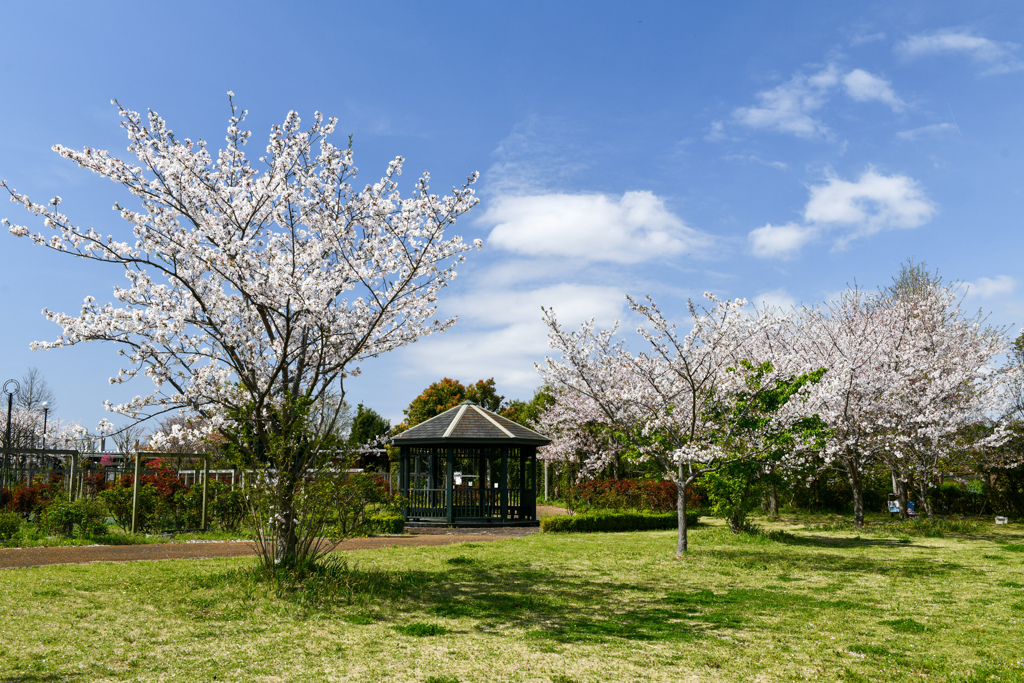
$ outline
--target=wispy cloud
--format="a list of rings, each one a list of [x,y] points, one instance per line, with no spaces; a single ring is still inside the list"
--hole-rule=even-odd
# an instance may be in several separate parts
[[[874,234],[883,230],[916,228],[929,221],[936,212],[936,208],[915,180],[905,175],[883,175],[870,168],[855,181],[848,181],[833,175],[828,177],[825,183],[811,187],[808,201],[804,209],[803,224],[791,223],[779,226],[768,224],[750,231],[748,237],[751,253],[761,258],[793,258],[806,243],[829,233],[836,234],[834,248],[843,249],[854,239]]]
[[[514,396],[527,396],[541,382],[533,365],[550,352],[547,340],[547,330],[542,321],[541,306],[554,310],[562,323],[571,328],[592,317],[603,327],[610,327],[615,320],[629,317],[624,290],[613,286],[573,284],[567,283],[520,291],[501,288],[485,288],[468,295],[448,298],[445,302],[445,311],[459,311],[459,324],[443,335],[436,335],[402,350],[403,364],[410,372],[423,374],[423,382],[433,381],[444,375],[470,381],[493,376],[502,391]]]
[[[999,74],[1024,70],[1024,62],[1016,54],[1019,50],[1019,45],[1011,42],[996,42],[964,30],[944,29],[935,32],[918,34],[909,37],[896,46],[897,52],[911,58],[950,53],[966,55],[981,68],[984,75]]]
[[[617,197],[601,194],[548,194],[517,196],[500,196],[489,204],[479,221],[494,226],[488,241],[490,245],[518,254],[540,257],[560,257],[586,262],[602,262],[632,264],[690,252],[702,252],[713,244],[711,236],[691,228],[665,206],[664,200],[648,191],[631,191]]]
[[[804,212],[805,221],[821,226],[846,228],[847,232],[836,244],[841,248],[856,237],[873,234],[885,229],[918,227],[928,221],[936,211],[934,204],[926,198],[918,183],[910,177],[902,175],[885,176],[869,169],[856,181],[847,181],[835,176],[829,177],[826,183],[811,188],[810,198]]]
[[[850,39],[850,44],[853,46],[857,46],[861,45],[885,40],[887,35],[883,32],[871,32],[862,31],[853,34]]]
[[[481,176],[488,192],[526,194],[539,192],[567,185],[576,174],[587,169],[593,145],[582,145],[573,126],[557,117],[541,117],[536,115],[527,117],[516,125],[492,153],[496,162]]]
[[[972,282],[966,282],[968,296],[975,298],[987,299],[1002,295],[1009,295],[1014,293],[1017,283],[1013,277],[1006,275],[1000,275],[993,278],[982,277]]]
[[[824,108],[835,91],[840,88],[848,97],[858,102],[879,101],[898,113],[906,107],[905,103],[897,94],[888,80],[862,69],[854,69],[844,74],[834,63],[810,75],[797,73],[786,82],[774,88],[757,93],[756,98],[758,102],[756,106],[736,108],[733,112],[733,121],[749,128],[772,130],[776,132],[790,134],[803,138],[827,137],[830,133],[829,129],[818,117],[817,113]],[[707,139],[720,139],[725,136],[721,122],[715,122],[711,136]]]
[[[759,258],[777,258],[786,259],[794,257],[799,251],[802,246],[815,237],[815,228],[792,223],[783,225],[775,226],[769,224],[753,230],[749,233],[748,238],[752,253]]]
[[[757,94],[758,106],[737,108],[733,113],[734,120],[743,125],[753,128],[769,129],[806,138],[818,137],[828,133],[828,128],[811,115],[823,107],[827,100],[828,91],[839,83],[839,70],[832,64],[824,69],[810,76],[798,73],[785,83]]]
[[[905,103],[895,94],[890,82],[861,69],[856,69],[843,76],[843,82],[847,95],[858,102],[878,101],[888,105],[893,111],[898,112],[903,110]]]
[[[780,170],[785,170],[789,167],[787,163],[780,161],[770,161],[762,159],[756,155],[742,154],[733,154],[722,157],[727,161],[734,161],[754,163],[771,167]]]
[[[759,308],[767,307],[772,308],[772,307],[781,309],[785,311],[795,308],[798,302],[785,288],[779,288],[769,291],[763,292],[755,296],[750,301]]]
[[[959,132],[958,128],[954,123],[944,123],[934,124],[909,130],[897,132],[896,137],[900,139],[909,141],[944,136]]]

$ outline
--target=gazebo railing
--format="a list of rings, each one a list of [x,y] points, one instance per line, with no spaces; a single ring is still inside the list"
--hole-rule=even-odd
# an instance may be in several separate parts
[[[446,490],[442,488],[430,488],[426,489],[409,489],[409,517],[444,517],[446,509]]]
[[[472,488],[457,488],[452,491],[452,513],[454,518],[465,519],[484,519],[499,520],[502,515],[502,491],[498,489]],[[441,519],[447,517],[447,505],[446,490],[442,488],[410,489],[407,517]],[[532,519],[535,508],[535,493],[531,490],[521,492],[515,489],[507,491],[507,520],[521,520]]]

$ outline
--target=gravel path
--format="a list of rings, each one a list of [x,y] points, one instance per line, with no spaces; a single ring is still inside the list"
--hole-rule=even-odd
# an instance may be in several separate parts
[[[0,549],[0,569],[13,569],[58,564],[79,564],[99,562],[151,561],[173,559],[195,559],[250,556],[255,554],[254,545],[248,541],[228,542],[193,542],[116,546],[42,547]],[[374,537],[345,540],[338,549],[344,551],[352,551],[394,546],[433,546],[467,542],[493,541],[516,537],[523,534],[464,533],[459,530],[446,530],[452,533]]]

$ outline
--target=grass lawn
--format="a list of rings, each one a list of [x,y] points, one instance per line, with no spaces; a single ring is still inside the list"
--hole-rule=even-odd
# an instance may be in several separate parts
[[[201,681],[541,681],[546,682],[731,680],[1024,681],[1024,529],[987,524],[972,532],[938,537],[862,533],[832,528],[818,519],[762,524],[767,533],[735,535],[714,522],[691,529],[691,553],[681,562],[674,558],[674,532],[569,535],[543,534],[500,542],[362,551],[300,587],[282,591],[253,579],[251,559],[147,562],[44,567],[0,572],[0,681],[196,680]]]

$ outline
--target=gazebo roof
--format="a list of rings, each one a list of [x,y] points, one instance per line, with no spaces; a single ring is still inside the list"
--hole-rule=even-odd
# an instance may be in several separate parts
[[[465,402],[443,413],[423,422],[396,436],[392,440],[395,445],[444,444],[533,445],[540,446],[550,443],[550,439],[493,412],[489,411],[470,401]]]

